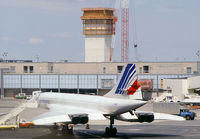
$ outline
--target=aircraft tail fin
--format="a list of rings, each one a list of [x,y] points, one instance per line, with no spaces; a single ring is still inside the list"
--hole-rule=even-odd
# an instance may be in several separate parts
[[[139,86],[136,73],[136,69],[135,64],[127,64],[125,68],[124,68],[120,78],[116,85],[114,86],[112,90],[105,95],[105,96],[110,97],[129,98],[132,99],[142,99],[142,94],[140,88],[140,84]]]

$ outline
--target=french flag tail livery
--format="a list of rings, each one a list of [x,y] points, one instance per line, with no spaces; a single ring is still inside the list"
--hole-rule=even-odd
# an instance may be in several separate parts
[[[109,92],[104,96],[115,97],[124,97],[136,99],[142,99],[142,94],[140,89],[140,85],[139,85],[137,80],[136,69],[135,64],[127,64],[125,68],[124,68],[119,81],[118,82],[113,88],[110,92]],[[131,97],[132,94],[132,96],[134,95],[138,96],[137,98]]]

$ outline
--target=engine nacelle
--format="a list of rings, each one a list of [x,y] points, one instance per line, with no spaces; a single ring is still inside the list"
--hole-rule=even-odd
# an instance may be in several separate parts
[[[82,114],[84,115],[72,115],[71,118],[73,124],[84,124],[88,123],[89,119],[87,114]]]
[[[154,121],[154,115],[153,113],[145,112],[134,112],[134,114],[129,112],[122,114],[116,116],[115,118],[118,120],[132,122],[150,122]]]
[[[81,117],[80,119],[80,123],[83,124],[84,124],[88,123],[89,119],[88,117]]]
[[[139,113],[137,115],[138,117],[138,121],[142,123],[143,122],[149,122],[149,123],[153,121],[154,121],[154,117],[153,113]]]

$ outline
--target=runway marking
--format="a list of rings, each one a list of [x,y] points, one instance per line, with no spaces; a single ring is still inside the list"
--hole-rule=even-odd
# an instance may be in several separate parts
[[[127,130],[130,131],[138,131],[142,129],[136,129],[132,128],[134,129],[126,129],[127,132]]]

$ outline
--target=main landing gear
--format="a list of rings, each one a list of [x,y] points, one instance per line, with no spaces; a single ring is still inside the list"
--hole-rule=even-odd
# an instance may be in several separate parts
[[[107,136],[111,136],[112,137],[116,136],[117,130],[114,126],[113,128],[114,120],[115,117],[114,116],[110,116],[110,127],[106,127],[105,129],[105,133]]]

